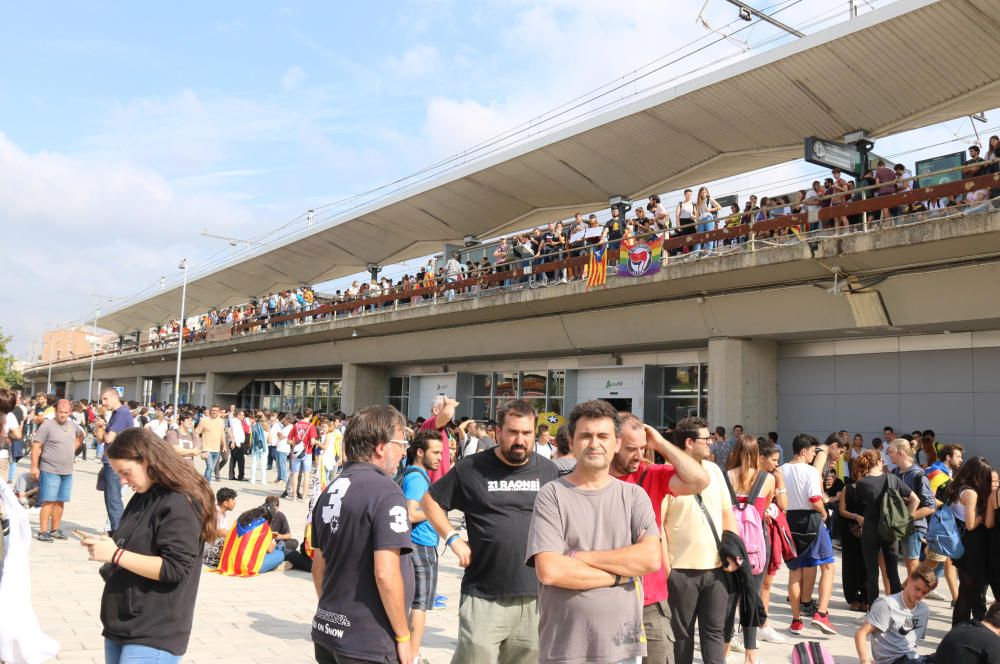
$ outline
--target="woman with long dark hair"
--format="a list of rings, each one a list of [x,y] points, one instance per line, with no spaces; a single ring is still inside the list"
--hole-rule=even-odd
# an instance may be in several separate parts
[[[981,620],[986,611],[985,592],[988,580],[988,529],[994,527],[994,512],[996,508],[996,496],[992,488],[992,468],[983,457],[977,456],[964,461],[947,488],[946,503],[950,505],[961,532],[965,553],[962,558],[953,561],[958,571],[959,591],[953,611],[952,626],[971,619]]]
[[[750,435],[743,435],[738,438],[732,451],[728,457],[727,480],[735,495],[734,506],[740,504],[757,511],[762,528],[766,518],[766,511],[775,497],[775,478],[769,473],[760,469],[760,455],[756,438]],[[756,660],[758,626],[753,625],[743,625],[743,647],[745,651],[745,664],[755,664]],[[725,639],[728,646],[732,640],[739,594],[734,592],[730,596],[727,618],[725,622]],[[753,577],[755,592],[759,594],[762,582],[767,572],[767,561],[764,561],[764,569]],[[770,546],[765,546],[764,551],[769,554]],[[766,539],[766,530],[762,529],[762,536]]]
[[[83,539],[92,560],[104,563],[100,571],[105,583],[101,607],[106,664],[145,662],[179,662],[188,645],[200,575],[199,561],[204,543],[214,536],[216,515],[212,493],[205,479],[167,443],[147,429],[131,428],[121,432],[105,451],[109,462],[122,481],[135,491],[112,538],[94,536]]]

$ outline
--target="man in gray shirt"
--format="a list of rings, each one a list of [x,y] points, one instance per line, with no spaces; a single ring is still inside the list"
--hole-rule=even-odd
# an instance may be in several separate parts
[[[909,575],[901,592],[876,599],[865,617],[865,621],[855,634],[855,642],[860,664],[892,664],[898,661],[920,661],[917,649],[917,642],[925,637],[928,624],[929,607],[921,601],[937,584],[936,576],[930,571],[918,568]],[[869,658],[867,641],[870,636],[872,657]]]
[[[43,421],[32,437],[31,477],[39,481],[39,501],[41,505],[37,540],[50,543],[55,539],[64,540],[68,537],[61,531],[60,527],[65,503],[70,500],[73,475],[73,465],[76,449],[83,444],[84,430],[70,418],[72,407],[68,400],[62,399],[55,404],[55,418]]]
[[[652,505],[646,493],[638,486],[616,480],[609,472],[611,461],[621,445],[621,424],[617,411],[606,401],[594,400],[577,405],[570,414],[568,426],[577,463],[572,473],[542,487],[536,499],[528,536],[526,564],[535,567],[539,583],[539,663],[584,664],[611,664],[638,659],[646,655],[641,592],[636,588],[637,578],[661,568],[660,540]],[[593,625],[603,625],[605,629],[593,630]]]

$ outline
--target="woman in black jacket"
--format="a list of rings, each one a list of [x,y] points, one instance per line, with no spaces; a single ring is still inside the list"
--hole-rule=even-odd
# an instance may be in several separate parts
[[[106,451],[110,463],[123,482],[135,491],[112,538],[103,536],[83,539],[92,559],[105,564],[100,568],[105,584],[101,605],[106,664],[142,662],[179,662],[188,645],[200,575],[199,562],[204,542],[214,536],[216,517],[211,490],[205,480],[163,440],[147,429],[133,428],[122,431]]]

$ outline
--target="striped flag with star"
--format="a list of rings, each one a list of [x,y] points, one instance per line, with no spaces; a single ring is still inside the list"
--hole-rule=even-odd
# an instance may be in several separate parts
[[[602,245],[592,249],[589,260],[588,267],[587,289],[606,284],[607,274],[607,245]]]
[[[257,519],[244,528],[238,524],[232,528],[225,540],[220,558],[219,565],[215,572],[225,576],[235,576],[250,577],[258,574],[273,537],[269,524],[263,519]]]

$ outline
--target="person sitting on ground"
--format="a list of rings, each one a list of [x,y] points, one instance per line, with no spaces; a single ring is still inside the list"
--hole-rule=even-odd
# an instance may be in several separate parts
[[[26,508],[34,508],[39,506],[38,502],[39,482],[33,478],[29,472],[25,472],[18,475],[14,485],[14,492],[21,505]]]
[[[989,608],[981,622],[975,620],[962,623],[951,629],[940,642],[934,656],[934,661],[951,664],[1000,664],[1000,602],[994,602]]]
[[[235,508],[237,495],[236,491],[230,488],[222,487],[216,493],[216,534],[212,541],[205,543],[203,558],[204,563],[212,568],[218,567],[223,544],[232,526],[232,513]]]
[[[265,497],[265,504],[270,505],[273,511],[273,515],[270,525],[273,538],[277,541],[276,548],[280,548],[286,551],[291,551],[296,548],[297,544],[291,536],[291,530],[287,518],[279,509],[280,502],[278,496],[271,496]]]
[[[285,552],[283,547],[278,547],[270,526],[274,513],[272,506],[266,503],[246,511],[241,514],[227,536],[223,545],[217,572],[225,576],[239,576],[246,577],[255,576],[274,570],[285,562]]]
[[[896,594],[880,597],[873,602],[862,626],[856,632],[854,638],[860,664],[916,664],[933,660],[920,656],[917,651],[917,642],[925,637],[928,625],[929,607],[921,601],[937,584],[936,576],[929,570],[919,568],[910,573],[902,590]],[[868,656],[868,642],[871,638],[871,657]]]

